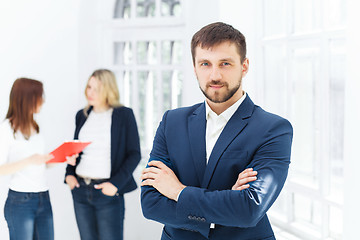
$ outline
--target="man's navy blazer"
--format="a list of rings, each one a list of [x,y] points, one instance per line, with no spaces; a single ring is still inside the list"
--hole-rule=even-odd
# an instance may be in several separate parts
[[[206,150],[205,135],[206,129],[205,102],[193,106],[167,111],[164,116],[157,130],[149,160],[161,160],[172,169],[181,182],[187,186],[181,193],[177,202],[169,199],[158,192],[155,188],[147,186],[142,187],[141,200],[143,214],[146,218],[154,220],[164,224],[162,239],[182,240],[200,240],[204,239],[229,240],[244,240],[275,239],[273,232],[266,214],[267,211],[279,195],[287,176],[290,159],[292,136],[292,126],[288,121],[276,115],[267,112],[253,103],[248,95],[225,126],[214,147],[207,165],[206,160]],[[237,190],[231,190],[237,179],[240,172],[251,167],[258,172],[257,180],[251,183],[249,188],[241,191]],[[210,223],[215,223],[215,229],[210,229]]]
[[[118,193],[123,194],[131,191],[137,188],[137,186],[132,174],[141,159],[139,137],[136,121],[132,109],[125,107],[117,107],[113,109],[111,124],[111,167],[110,182],[118,188]],[[76,125],[74,139],[78,139],[79,133],[87,119],[87,117],[82,109],[76,115]],[[81,161],[81,153],[76,162],[76,166],[67,165],[65,176],[70,175],[77,176],[75,171],[76,167]],[[90,114],[92,107],[90,107],[86,114]]]

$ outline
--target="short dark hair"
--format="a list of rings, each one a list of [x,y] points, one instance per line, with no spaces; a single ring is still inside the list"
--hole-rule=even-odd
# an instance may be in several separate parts
[[[191,49],[193,64],[195,64],[195,53],[196,47],[206,48],[210,48],[214,46],[222,43],[228,41],[236,45],[242,63],[246,57],[246,43],[244,35],[239,31],[230,25],[222,22],[216,22],[205,26],[197,32],[194,35],[191,42]]]

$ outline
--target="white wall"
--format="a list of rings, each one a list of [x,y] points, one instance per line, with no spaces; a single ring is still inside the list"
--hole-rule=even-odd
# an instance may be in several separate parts
[[[359,93],[360,85],[359,81],[360,77],[359,67],[360,63],[359,55],[360,49],[359,40],[360,42],[360,33],[358,25],[360,18],[358,11],[360,7],[359,1],[355,0],[349,0],[347,7],[348,7],[348,33],[347,50],[348,64],[347,69],[344,69],[344,74],[347,74],[345,93],[345,135],[344,152],[345,166],[344,173],[345,177],[344,192],[344,234],[343,239],[357,239],[359,234],[358,229],[358,220],[360,209],[360,194],[358,190],[360,162],[359,159],[360,113],[359,108],[360,97]]]
[[[12,1],[0,1],[0,67],[1,71],[0,88],[0,119],[4,119],[8,105],[8,97],[12,83],[16,78],[24,76],[41,80],[44,84],[46,97],[46,101],[39,116],[40,130],[46,140],[48,152],[66,139],[72,139],[74,127],[74,118],[75,112],[80,106],[78,102],[78,94],[82,94],[78,85],[78,54],[79,50],[78,43],[78,22],[79,0],[64,0],[60,1],[50,0],[14,0]],[[64,164],[48,170],[48,178],[54,215],[56,239],[73,239],[77,232],[73,215],[71,195],[67,187],[63,182],[64,170]],[[0,182],[0,239],[4,240],[8,239],[7,225],[3,217],[3,205],[7,194],[6,177],[1,177]]]

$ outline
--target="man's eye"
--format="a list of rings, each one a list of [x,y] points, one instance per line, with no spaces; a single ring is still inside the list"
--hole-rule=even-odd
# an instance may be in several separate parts
[[[230,65],[230,63],[224,62],[225,63],[221,64],[225,66]]]
[[[207,63],[201,63],[201,66],[209,66],[209,64]]]

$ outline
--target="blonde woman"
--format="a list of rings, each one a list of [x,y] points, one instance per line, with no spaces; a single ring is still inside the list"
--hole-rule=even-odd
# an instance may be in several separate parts
[[[132,191],[137,187],[132,174],[140,160],[140,148],[138,131],[133,111],[129,108],[122,106],[119,102],[119,94],[114,74],[110,71],[105,69],[95,70],[88,80],[85,93],[89,105],[77,113],[76,120],[75,139],[92,142],[79,156],[75,166],[68,165],[65,180],[72,192],[77,223],[82,240],[102,240],[123,239],[124,199],[122,194]]]

